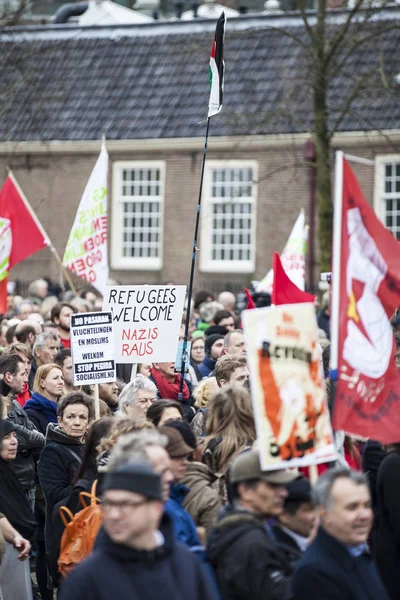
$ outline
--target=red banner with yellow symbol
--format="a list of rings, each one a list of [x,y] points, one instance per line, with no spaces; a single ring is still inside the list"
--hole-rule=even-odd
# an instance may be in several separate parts
[[[400,303],[400,245],[393,235],[378,219],[373,209],[364,197],[355,175],[346,160],[342,159],[342,196],[341,219],[336,221],[341,229],[335,238],[341,242],[334,247],[334,252],[340,252],[340,259],[333,263],[341,266],[332,273],[333,286],[339,286],[335,293],[338,319],[332,323],[332,345],[337,348],[337,357],[333,358],[332,367],[337,384],[334,407],[333,428],[388,443],[400,441],[400,378],[395,361],[395,342],[390,319]]]

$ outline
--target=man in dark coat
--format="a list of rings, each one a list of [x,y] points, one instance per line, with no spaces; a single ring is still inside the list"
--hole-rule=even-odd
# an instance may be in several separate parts
[[[313,490],[313,499],[319,510],[320,516],[320,527],[316,537],[296,566],[292,582],[294,600],[309,600],[313,598],[320,600],[390,600],[366,545],[373,518],[367,479],[363,474],[343,468],[336,468],[327,471],[320,477]]]
[[[209,377],[214,370],[216,363],[221,354],[223,350],[224,344],[224,336],[218,333],[207,336],[205,343],[205,357],[202,363],[198,366],[198,370],[202,378]]]
[[[107,475],[103,489],[103,528],[98,536],[93,554],[74,569],[67,577],[61,588],[60,600],[110,600],[116,598],[120,600],[135,600],[141,598],[148,600],[217,600],[217,595],[205,574],[201,563],[189,549],[175,541],[169,517],[164,514],[161,478],[148,465],[134,463],[119,466]]]
[[[40,450],[44,445],[45,439],[43,435],[35,429],[34,425],[29,419],[26,413],[14,398],[16,394],[20,393],[27,381],[27,375],[25,366],[23,360],[17,355],[5,355],[0,358],[0,373],[3,377],[2,385],[4,413],[7,415],[7,419],[13,423],[17,435],[18,443],[18,448],[17,455],[11,466],[22,486],[28,499],[32,510],[34,510],[35,502],[35,467],[34,454]]]
[[[290,562],[294,565],[301,557],[309,545],[309,539],[316,523],[317,513],[311,498],[311,486],[309,480],[304,477],[300,477],[287,485],[288,495],[285,501],[282,513],[278,515],[276,524],[272,528],[274,536]]]
[[[262,472],[257,450],[250,450],[239,455],[232,464],[230,472],[230,483],[232,484],[233,504],[222,511],[216,524],[209,537],[207,548],[207,555],[214,568],[223,600],[287,600],[291,599],[290,586],[290,578],[292,567],[277,543],[267,522],[269,518],[278,516],[282,511],[287,492],[285,485],[297,477],[298,473],[281,470]]]

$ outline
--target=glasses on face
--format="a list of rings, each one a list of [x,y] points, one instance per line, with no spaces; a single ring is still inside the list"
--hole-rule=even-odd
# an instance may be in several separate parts
[[[144,505],[149,501],[145,499],[140,501],[129,501],[129,500],[118,502],[114,502],[110,500],[105,500],[101,501],[101,504],[103,511],[108,512],[114,509],[118,510],[119,512],[124,514],[128,514],[130,510]]]

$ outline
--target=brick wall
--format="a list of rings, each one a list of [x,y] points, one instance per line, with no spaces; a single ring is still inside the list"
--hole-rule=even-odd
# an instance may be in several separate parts
[[[308,211],[309,198],[307,169],[302,165],[302,150],[275,148],[228,152],[213,151],[211,139],[208,159],[247,159],[259,161],[257,224],[256,272],[252,274],[237,274],[203,273],[196,269],[195,288],[207,287],[217,290],[229,287],[235,290],[249,284],[251,279],[261,279],[270,268],[273,250],[281,251],[301,207]],[[122,284],[143,283],[188,282],[193,234],[202,156],[202,152],[189,153],[185,152],[165,151],[150,154],[110,153],[110,163],[119,160],[166,160],[166,190],[164,220],[164,255],[162,271],[112,271],[110,276]],[[53,155],[8,156],[8,163],[58,251],[62,256],[82,193],[96,159],[96,155]],[[13,268],[10,279],[29,281],[44,275],[59,279],[59,268],[49,250],[45,249]],[[374,168],[353,164],[354,169],[370,202],[373,198]],[[373,146],[365,148],[346,148],[347,152],[368,158],[391,152],[390,148]],[[112,194],[110,169],[110,207]],[[5,164],[0,156],[0,168]],[[3,179],[7,175],[2,168]]]

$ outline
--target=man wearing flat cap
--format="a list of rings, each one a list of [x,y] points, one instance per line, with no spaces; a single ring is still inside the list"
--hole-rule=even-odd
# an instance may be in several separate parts
[[[136,463],[120,465],[108,473],[104,481],[102,502],[103,518],[103,529],[98,536],[93,554],[71,571],[61,586],[60,600],[145,600],[164,600],[170,598],[176,600],[217,600],[216,592],[211,587],[199,561],[186,547],[175,542],[170,519],[164,513],[161,477],[148,465]]]
[[[304,477],[300,477],[287,484],[288,495],[285,500],[283,510],[277,517],[277,522],[272,528],[274,536],[289,560],[293,565],[298,561],[309,545],[310,538],[316,524],[317,514],[317,510],[312,501],[311,496],[311,485],[308,479]]]
[[[253,449],[239,455],[232,464],[230,474],[230,482],[232,486],[232,504],[223,510],[208,540],[207,553],[216,573],[219,586],[223,600],[289,600],[291,596],[290,587],[291,565],[278,545],[268,524],[268,519],[277,517],[282,513],[284,502],[288,494],[286,485],[298,476],[298,472],[285,470],[261,471],[258,451]]]

